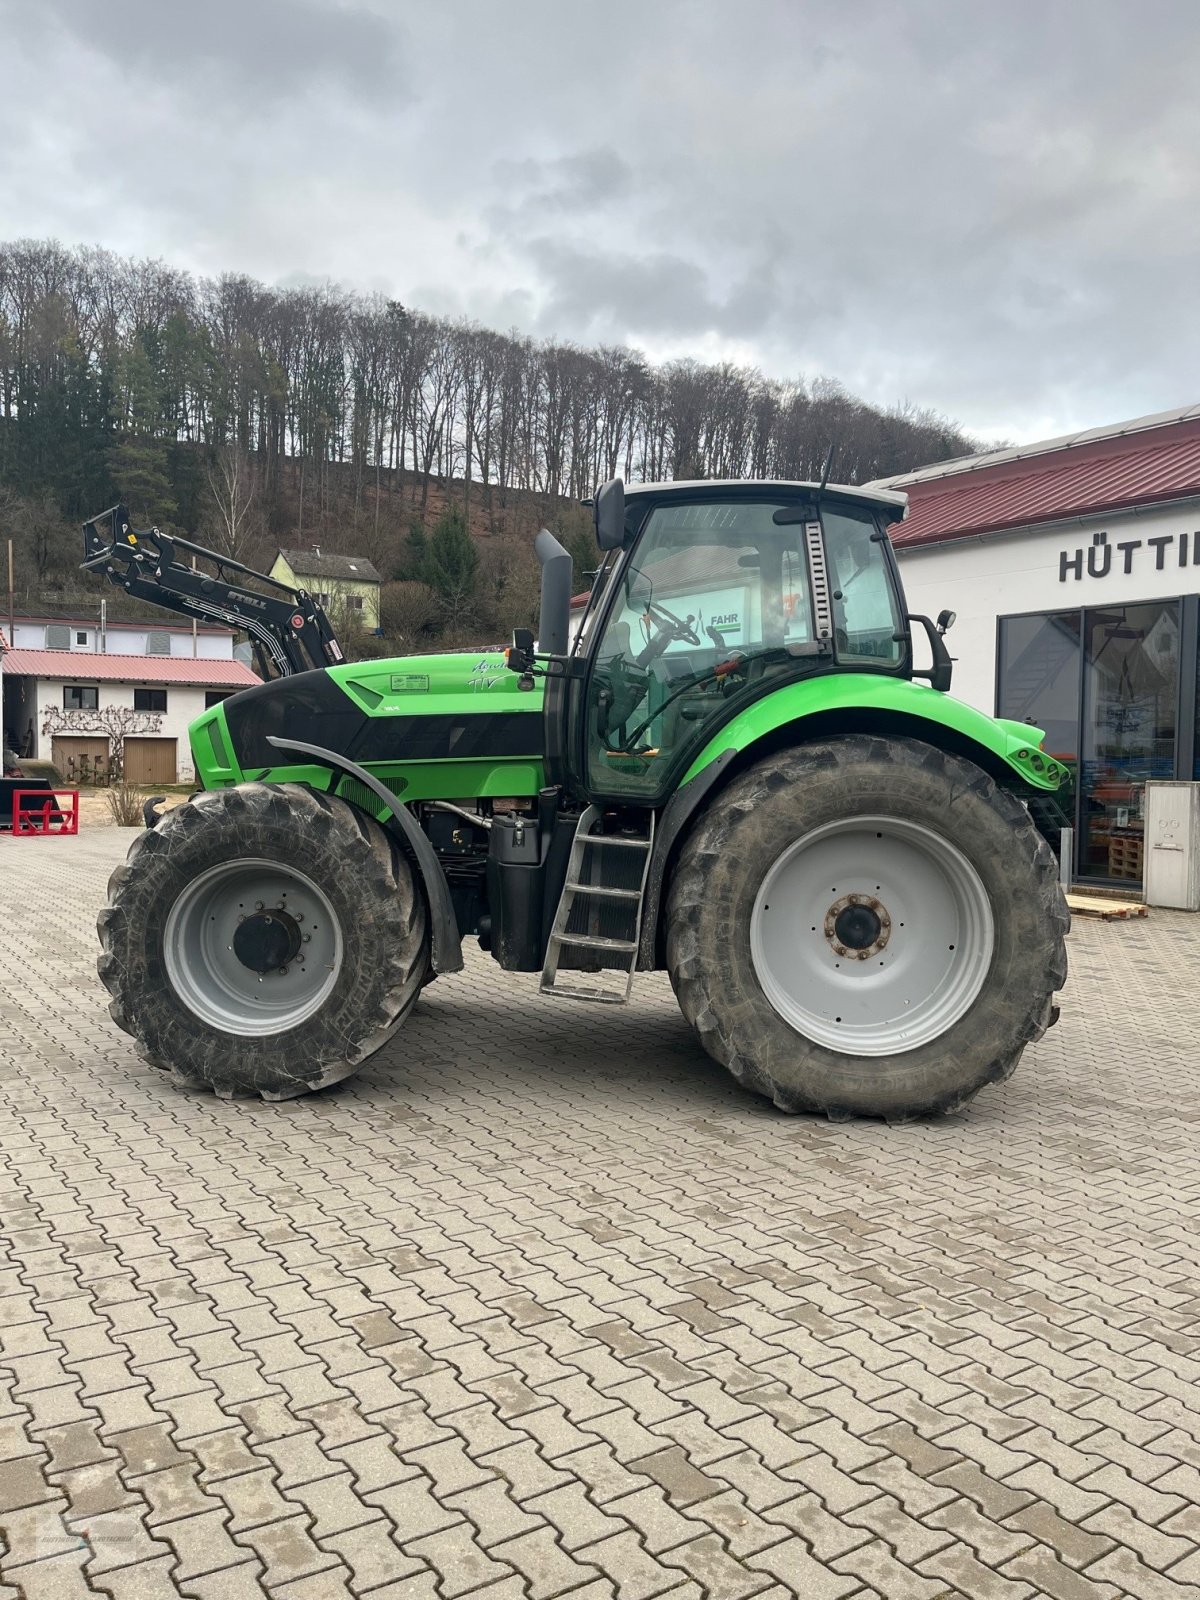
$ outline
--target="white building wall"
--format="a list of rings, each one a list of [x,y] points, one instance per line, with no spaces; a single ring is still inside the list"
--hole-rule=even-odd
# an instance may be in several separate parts
[[[167,685],[167,711],[163,713],[147,713],[148,718],[159,717],[159,726],[154,732],[148,731],[142,736],[156,738],[174,738],[177,742],[177,777],[180,782],[190,782],[195,775],[187,732],[189,723],[205,710],[206,688],[189,685]],[[43,733],[48,711],[63,709],[63,692],[65,684],[76,680],[47,680],[37,681],[37,716],[35,722],[36,754],[47,759],[51,757],[53,733]],[[98,702],[101,709],[111,706],[133,709],[135,687],[151,687],[124,683],[100,683],[98,687]],[[63,728],[57,730],[62,736],[95,737],[97,732],[86,728],[75,729]]]
[[[896,552],[910,611],[935,617],[943,607],[957,612],[957,621],[946,642],[955,660],[953,695],[992,715],[996,708],[997,621],[998,617],[1107,604],[1130,604],[1200,592],[1200,504],[1199,500],[1166,509],[1083,519],[1030,532],[997,534]],[[919,660],[924,665],[927,653],[918,631],[916,648]]]
[[[100,652],[100,631],[97,626],[80,622],[49,623],[42,621],[24,621],[17,619],[14,624],[14,648],[68,648],[81,654]],[[172,657],[193,658],[193,641],[190,627],[172,629],[148,622],[136,627],[108,625],[106,637],[106,653],[110,655],[147,655],[150,632],[169,633]],[[202,659],[233,659],[233,633],[206,633],[197,631],[195,657]],[[69,627],[69,646],[49,646],[47,641],[48,626]]]

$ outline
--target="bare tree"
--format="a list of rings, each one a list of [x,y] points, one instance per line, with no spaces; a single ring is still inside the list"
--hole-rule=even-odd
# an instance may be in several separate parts
[[[230,442],[217,447],[205,470],[216,544],[220,552],[232,559],[242,561],[259,530],[259,524],[254,512],[257,485],[254,468],[246,451],[236,443]]]

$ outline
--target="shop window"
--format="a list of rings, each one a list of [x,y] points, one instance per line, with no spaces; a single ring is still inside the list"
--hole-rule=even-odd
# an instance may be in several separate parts
[[[134,688],[134,710],[142,712],[164,713],[168,710],[167,693],[165,688]]]
[[[98,709],[98,690],[97,686],[72,685],[63,685],[63,708],[68,711],[72,710],[93,711]]]
[[[997,710],[998,715],[1043,729],[1045,750],[1067,766],[1070,776],[1050,802],[1039,805],[1038,819],[1053,846],[1058,847],[1058,831],[1074,825],[1076,776],[1079,761],[1082,615],[1078,610],[1054,614],[1000,619]]]
[[[1179,675],[1179,604],[1170,601],[1092,609],[1085,613],[1085,685],[1081,751],[1079,869],[1083,875],[1140,882],[1143,875],[1144,795],[1146,781],[1174,778]]]

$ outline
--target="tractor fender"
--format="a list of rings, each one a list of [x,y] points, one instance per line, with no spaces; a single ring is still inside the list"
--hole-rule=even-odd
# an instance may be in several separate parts
[[[266,742],[282,751],[304,755],[313,763],[353,778],[371,791],[382,804],[386,814],[377,819],[394,834],[412,855],[425,892],[430,917],[431,965],[437,974],[461,971],[464,966],[460,934],[447,883],[432,845],[408,809],[392,791],[371,773],[344,755],[313,745],[268,734]]]
[[[1065,766],[1041,750],[1042,730],[1027,724],[989,716],[962,701],[922,684],[880,673],[838,672],[784,685],[752,702],[719,728],[679,780],[685,787],[728,748],[742,752],[783,731],[799,743],[841,732],[879,732],[914,737],[974,760],[994,777],[1010,784],[1015,777],[1033,789],[1054,793],[1069,774]]]

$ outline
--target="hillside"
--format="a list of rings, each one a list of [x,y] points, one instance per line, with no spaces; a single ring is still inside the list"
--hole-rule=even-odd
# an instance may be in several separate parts
[[[605,478],[816,477],[832,442],[839,480],[860,481],[970,451],[976,444],[938,414],[906,405],[883,410],[856,399],[832,379],[780,380],[748,368],[678,361],[655,367],[633,349],[584,349],[432,318],[392,300],[350,294],[333,287],[278,290],[237,275],[198,280],[162,262],[125,260],[103,251],[26,241],[0,246],[0,535],[12,536],[21,608],[68,609],[98,604],[97,588],[78,574],[80,520],[122,498],[137,524],[172,528],[250,564],[269,564],[277,547],[310,544],[371,559],[391,585],[384,630],[407,643],[503,634],[530,616],[536,593],[530,535],[546,521],[590,564],[581,499]]]

